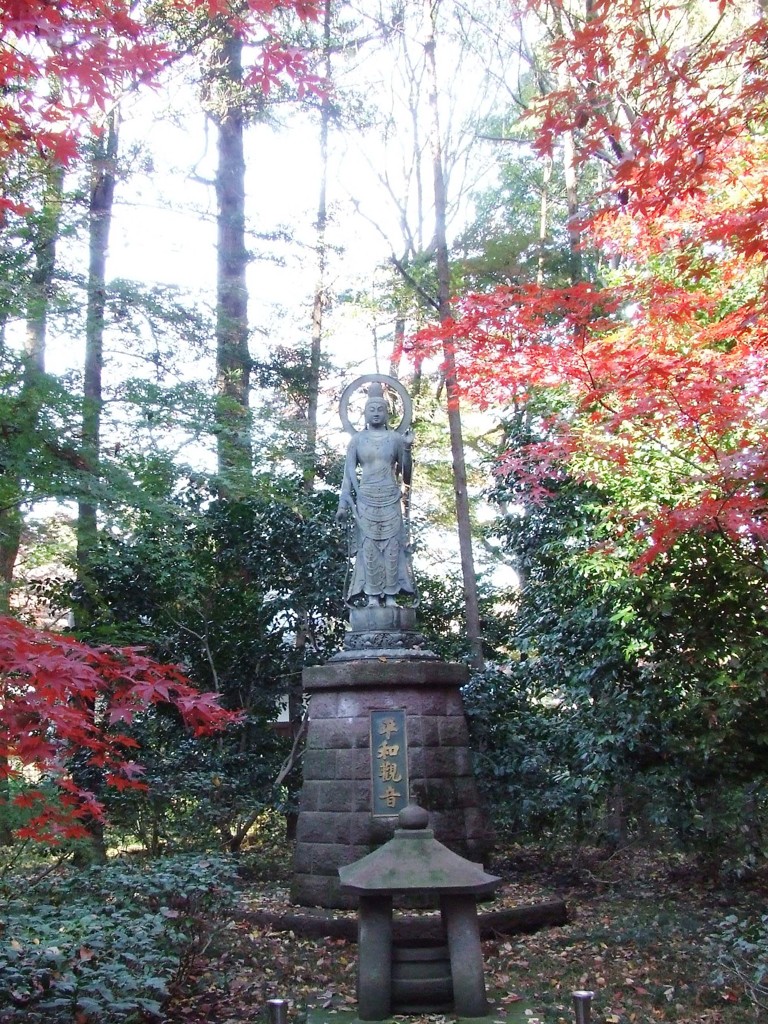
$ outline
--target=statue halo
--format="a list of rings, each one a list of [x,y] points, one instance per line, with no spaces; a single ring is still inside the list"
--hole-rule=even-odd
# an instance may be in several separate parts
[[[339,413],[344,430],[349,434],[354,435],[360,432],[353,427],[349,419],[349,402],[353,393],[366,384],[374,382],[385,384],[397,392],[402,402],[403,408],[403,415],[398,425],[394,429],[401,434],[410,429],[412,421],[412,401],[407,391],[400,381],[390,375],[373,373],[360,376],[345,387],[340,398]]]

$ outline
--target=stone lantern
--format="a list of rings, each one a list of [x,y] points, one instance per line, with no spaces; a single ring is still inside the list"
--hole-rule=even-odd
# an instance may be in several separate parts
[[[394,837],[382,847],[353,863],[338,868],[342,891],[359,895],[358,956],[358,1015],[361,1020],[381,1020],[404,1009],[397,1005],[397,981],[393,982],[393,965],[397,952],[393,947],[393,897],[397,894],[431,896],[438,902],[447,944],[447,996],[457,1017],[485,1017],[489,1011],[485,988],[477,910],[477,897],[494,891],[502,880],[485,872],[481,866],[454,853],[434,838],[427,811],[412,803],[400,813]]]

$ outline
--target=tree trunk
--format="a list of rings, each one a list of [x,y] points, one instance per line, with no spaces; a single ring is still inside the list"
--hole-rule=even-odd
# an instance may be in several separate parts
[[[325,0],[323,12],[323,50],[325,79],[328,87],[323,93],[320,111],[320,132],[319,143],[321,163],[321,170],[316,227],[317,239],[316,243],[317,273],[313,304],[308,390],[307,421],[307,442],[306,461],[303,471],[304,491],[311,492],[315,483],[317,451],[317,423],[323,332],[323,321],[326,302],[327,274],[327,194],[328,172],[328,142],[332,110],[330,95],[330,86],[332,73],[331,50],[331,34],[332,0]]]
[[[404,347],[406,332],[406,319],[404,314],[398,313],[395,320],[393,346],[390,362],[389,374],[398,379]]]
[[[576,284],[582,279],[582,264],[580,248],[581,242],[581,235],[578,212],[578,179],[576,170],[574,137],[572,131],[564,131],[562,140],[567,209],[567,226],[569,245],[569,276],[571,284]]]
[[[550,155],[544,158],[544,168],[540,206],[540,213],[537,266],[537,283],[539,287],[543,286],[544,278],[546,247],[549,234],[549,191],[553,168],[553,161]]]
[[[36,231],[33,244],[34,268],[30,278],[26,309],[26,328],[24,354],[24,376],[19,406],[22,422],[15,425],[32,433],[36,430],[41,398],[39,390],[41,379],[45,372],[45,357],[48,307],[53,285],[56,260],[56,249],[60,228],[64,171],[60,164],[48,163],[43,166],[43,198],[41,211],[35,226]],[[21,506],[23,496],[21,480],[10,481],[6,478],[5,488],[5,506],[0,511],[0,615],[9,613],[14,574],[23,525]]]
[[[617,780],[611,785],[606,797],[606,805],[603,817],[602,831],[608,844],[615,849],[623,849],[628,843],[628,825],[626,809],[626,799],[625,788],[622,782]]]
[[[480,626],[477,584],[472,546],[471,525],[459,395],[453,342],[447,341],[443,344],[444,371],[452,460],[457,522],[464,593],[466,623],[472,663],[476,668],[482,668],[484,662]],[[445,176],[443,166],[438,106],[435,23],[438,3],[425,0],[428,34],[425,45],[431,115],[430,138],[434,177],[435,211],[435,244],[438,284],[438,307],[440,319],[444,322],[453,318],[450,303],[450,268],[446,234],[447,204]]]
[[[76,624],[81,627],[93,620],[94,596],[90,572],[90,564],[97,541],[97,502],[93,496],[99,482],[100,438],[102,407],[103,343],[106,297],[106,264],[116,181],[116,166],[118,150],[118,115],[114,111],[108,119],[104,134],[96,141],[93,159],[89,206],[89,262],[86,317],[81,450],[82,460],[91,483],[91,494],[81,497],[78,503],[77,538],[77,570],[80,597],[75,609]]]
[[[565,130],[562,134],[563,168],[566,191],[567,219],[567,227],[569,247],[569,277],[572,285],[581,281],[583,273],[581,250],[581,230],[579,217],[578,174],[576,162],[576,145],[573,131]],[[572,85],[567,68],[561,66],[558,72],[558,89],[567,90]],[[585,0],[584,17],[588,21],[592,14],[592,0]],[[560,16],[556,24],[556,35],[564,36],[564,27]]]
[[[56,260],[56,249],[61,222],[64,170],[59,164],[48,164],[45,169],[44,200],[34,247],[35,257],[35,267],[31,276],[27,304],[25,348],[25,358],[27,374],[32,375],[45,373],[45,357],[48,307],[53,284]]]
[[[330,92],[332,73],[331,44],[332,0],[325,0],[323,8],[323,64],[327,88],[321,99],[319,143],[321,163],[316,228],[316,281],[312,308],[310,356],[308,385],[306,450],[303,471],[303,490],[309,495],[314,489],[317,466],[317,439],[320,374],[327,281],[327,221],[328,143],[332,111]],[[302,684],[298,682],[291,685],[288,692],[288,714],[292,739],[298,742],[304,714]],[[302,608],[296,639],[296,650],[303,651],[308,641],[308,612]],[[287,838],[294,839],[299,813],[290,810],[286,816]]]
[[[237,33],[231,32],[224,37],[220,45],[215,73],[219,100],[219,112],[216,118],[218,133],[218,163],[216,177],[218,213],[216,365],[217,405],[217,446],[218,468],[223,492],[231,490],[232,485],[250,480],[252,456],[250,435],[249,408],[251,362],[248,341],[248,298],[246,276],[248,257],[245,239],[245,193],[244,118],[242,106],[243,67],[242,62],[243,40]]]
[[[19,405],[24,428],[31,433],[36,429],[41,399],[39,391],[40,381],[45,372],[45,357],[48,305],[55,273],[56,249],[60,227],[64,173],[60,164],[46,164],[43,169],[43,200],[33,247],[35,263],[30,280],[27,300],[24,360],[24,375]],[[23,518],[21,507],[23,493],[21,480],[7,472],[5,484],[5,506],[0,511],[0,614],[10,614],[14,574],[22,534]],[[4,778],[0,779],[0,846],[12,845],[13,836],[9,821],[3,809],[10,802],[10,787],[7,775],[8,765],[6,760],[3,766]]]
[[[97,141],[93,157],[89,210],[89,265],[87,295],[81,453],[86,472],[91,482],[92,493],[79,499],[77,527],[77,565],[79,599],[75,606],[75,623],[82,629],[93,621],[96,599],[91,573],[91,565],[98,536],[98,502],[94,496],[99,480],[101,417],[103,404],[102,391],[105,310],[106,306],[106,265],[114,199],[119,138],[117,111],[108,117],[104,135]],[[103,824],[94,819],[87,819],[83,822],[90,835],[89,845],[79,850],[75,860],[79,866],[106,862],[106,848]],[[103,784],[103,771],[78,759],[74,759],[71,769],[74,782],[98,794]],[[94,705],[94,717],[98,713]]]

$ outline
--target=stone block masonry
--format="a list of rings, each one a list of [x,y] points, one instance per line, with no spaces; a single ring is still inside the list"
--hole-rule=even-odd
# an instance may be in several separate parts
[[[468,676],[465,666],[434,658],[416,659],[380,656],[341,661],[305,670],[303,682],[309,697],[309,718],[298,821],[292,897],[298,905],[340,908],[355,907],[355,897],[340,891],[337,868],[353,862],[393,837],[397,816],[374,816],[372,805],[372,759],[370,729],[372,711],[403,710],[406,716],[407,756],[411,795],[427,810],[437,840],[463,856],[481,862],[490,847],[491,834],[478,797],[460,688]]]

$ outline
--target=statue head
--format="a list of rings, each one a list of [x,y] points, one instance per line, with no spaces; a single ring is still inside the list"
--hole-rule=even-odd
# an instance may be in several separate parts
[[[367,425],[386,426],[389,415],[389,407],[383,391],[382,385],[378,381],[374,381],[369,385],[365,407],[365,419]]]
[[[356,435],[359,429],[350,422],[350,398],[364,385],[368,385],[366,396],[366,429],[369,424],[367,403],[372,401],[383,402],[384,415],[381,425],[402,434],[410,429],[412,422],[412,401],[406,389],[395,377],[379,374],[366,374],[353,381],[344,388],[339,403],[339,412],[342,424],[347,434]],[[394,414],[393,397],[396,393],[401,404],[402,412],[400,421],[396,426],[390,427],[390,417]],[[355,407],[359,410],[359,405]]]

